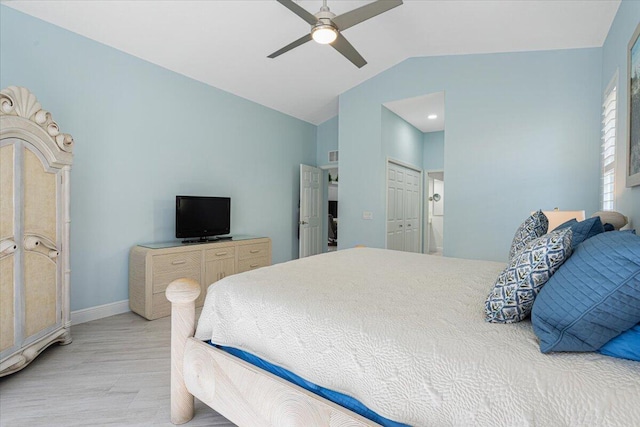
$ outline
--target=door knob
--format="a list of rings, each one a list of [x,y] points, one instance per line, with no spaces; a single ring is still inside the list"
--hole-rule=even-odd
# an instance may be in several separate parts
[[[300,221],[299,224],[302,225],[309,224],[305,221]]]

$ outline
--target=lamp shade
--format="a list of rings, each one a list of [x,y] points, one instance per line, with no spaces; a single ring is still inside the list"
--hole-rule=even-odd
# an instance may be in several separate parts
[[[599,216],[603,224],[607,223],[612,224],[616,231],[625,226],[628,222],[627,217],[622,214],[618,212],[612,211],[601,211],[594,213],[593,217]]]

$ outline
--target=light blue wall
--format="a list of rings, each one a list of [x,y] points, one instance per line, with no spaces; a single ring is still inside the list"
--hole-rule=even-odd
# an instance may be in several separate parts
[[[620,5],[618,11],[603,47],[602,77],[600,89],[603,94],[615,73],[619,71],[618,92],[617,129],[618,139],[616,149],[616,210],[630,217],[630,221],[635,228],[640,228],[640,186],[626,188],[626,180],[628,156],[627,146],[628,136],[628,108],[627,104],[628,88],[627,52],[628,44],[640,20],[640,1],[634,1],[624,0]]]
[[[439,131],[437,132],[428,132],[423,134],[424,150],[423,168],[427,171],[438,170],[444,170],[444,155],[445,131]]]
[[[339,135],[338,130],[338,116],[336,116],[322,123],[317,126],[317,144],[316,161],[318,166],[321,166],[329,164],[328,157],[328,152],[331,151],[338,150],[338,139]]]
[[[382,105],[381,110],[381,140],[383,156],[390,159],[397,160],[416,167],[422,170],[423,152],[423,133],[406,121]]]
[[[414,58],[405,61],[341,95],[339,102],[341,233],[338,246],[344,248],[359,244],[383,248],[385,223],[384,190],[384,157],[382,153],[380,105],[387,102],[445,90],[447,99],[447,142],[443,151],[447,185],[445,237],[445,255],[467,258],[505,260],[514,231],[530,211],[539,208],[585,209],[590,213],[598,208],[601,80],[601,48],[518,53]],[[374,220],[362,220],[362,210],[373,211]]]
[[[232,233],[270,236],[273,242],[273,262],[282,262],[297,257],[297,209],[300,163],[314,164],[316,156],[315,126],[190,79],[0,5],[0,86],[16,85],[28,87],[59,124],[62,131],[73,135],[75,142],[71,195],[71,309],[75,310],[128,299],[128,253],[131,246],[142,242],[165,241],[174,238],[175,194],[231,196],[232,200]]]

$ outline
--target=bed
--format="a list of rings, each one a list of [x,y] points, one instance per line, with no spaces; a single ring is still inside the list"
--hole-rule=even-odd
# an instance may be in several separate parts
[[[637,425],[640,421],[640,363],[589,353],[541,354],[529,321],[505,325],[484,322],[483,303],[498,273],[505,267],[502,263],[456,259],[369,248],[354,248],[306,258],[228,277],[210,287],[196,331],[194,302],[199,292],[197,285],[184,278],[171,284],[166,293],[172,305],[172,423],[185,423],[193,416],[193,395],[240,426],[373,426],[378,424],[247,362],[211,344],[243,350],[323,387],[354,397],[376,413],[395,422],[418,426],[439,425],[530,425],[540,426],[589,425]]]

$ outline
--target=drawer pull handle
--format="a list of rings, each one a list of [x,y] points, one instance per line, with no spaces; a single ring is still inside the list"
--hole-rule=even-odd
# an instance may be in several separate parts
[[[252,264],[251,263],[250,268],[255,268],[259,266],[259,264]]]
[[[249,253],[254,254],[260,252],[260,250],[256,249],[254,249],[249,251],[251,252]]]
[[[228,254],[228,252],[218,252],[214,254],[217,256],[223,256]]]
[[[172,265],[175,265],[186,264],[186,260],[177,260],[172,262]]]

